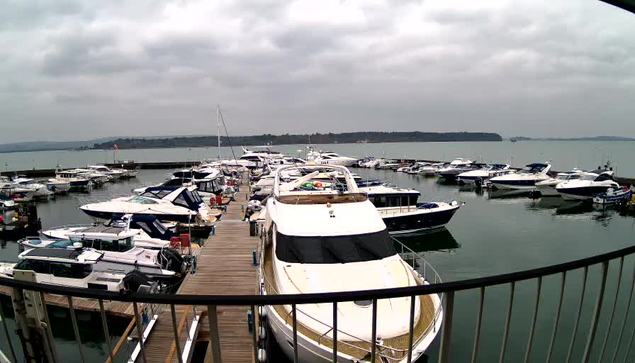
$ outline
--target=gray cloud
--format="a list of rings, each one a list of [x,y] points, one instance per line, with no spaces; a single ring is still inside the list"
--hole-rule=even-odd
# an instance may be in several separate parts
[[[118,135],[211,134],[214,105],[221,104],[233,134],[370,130],[493,131],[504,135],[553,136],[612,134],[635,136],[633,92],[635,88],[635,16],[595,0],[455,1],[250,0],[246,1],[106,1],[102,2],[25,0],[4,5],[0,20],[0,120],[12,134],[0,133],[0,142],[42,139],[66,140]]]

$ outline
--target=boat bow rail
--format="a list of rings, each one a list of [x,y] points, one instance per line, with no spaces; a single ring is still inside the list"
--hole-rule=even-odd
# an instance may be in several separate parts
[[[630,290],[620,294],[620,288],[626,261],[631,264],[635,251],[634,246],[573,261],[522,271],[466,280],[441,282],[435,270],[418,254],[401,244],[397,244],[407,261],[422,268],[424,277],[437,283],[415,286],[375,290],[309,294],[269,295],[165,295],[137,293],[113,292],[56,286],[4,278],[0,278],[0,286],[12,288],[15,295],[27,291],[65,296],[71,303],[74,298],[94,299],[99,302],[101,314],[104,318],[103,301],[116,301],[151,304],[204,306],[215,314],[208,314],[212,332],[218,321],[209,317],[215,315],[217,306],[246,306],[255,317],[261,307],[267,305],[292,305],[292,317],[303,304],[320,304],[331,303],[336,307],[337,303],[360,300],[370,300],[375,309],[378,300],[401,297],[413,297],[434,294],[443,294],[443,321],[438,362],[449,362],[453,323],[454,300],[458,293],[480,292],[479,306],[475,318],[477,323],[471,360],[476,362],[479,350],[485,291],[491,287],[509,287],[509,301],[506,320],[503,326],[503,338],[500,348],[500,360],[504,361],[508,344],[516,284],[522,281],[535,281],[536,285],[533,317],[527,329],[528,339],[525,350],[525,362],[531,357],[534,332],[538,316],[543,278],[550,276],[560,277],[560,293],[556,300],[557,308],[554,319],[552,314],[548,318],[552,331],[547,353],[547,362],[552,358],[555,347],[556,334],[560,342],[568,333],[571,344],[567,353],[568,359],[573,355],[581,356],[583,362],[589,361],[591,354],[616,357],[620,354],[628,359],[633,339],[623,346],[628,336],[635,337],[635,328],[630,324],[627,335],[626,326],[629,316],[629,310],[635,284],[635,274],[629,279],[624,278],[625,283],[630,286]],[[583,278],[581,292],[574,307],[578,314],[561,314],[565,292],[565,286],[574,270],[581,270]],[[582,316],[588,314],[588,309],[579,308],[588,303],[584,295],[595,294],[594,308],[590,313],[590,325],[578,325]],[[598,289],[587,289],[591,267],[599,266]],[[209,334],[211,348],[219,347],[219,334]],[[615,298],[605,308],[606,312],[602,315],[605,296],[615,293]],[[584,344],[575,344],[583,334],[577,334],[583,327],[588,330]],[[371,349],[371,362],[382,347],[376,344]],[[624,313],[615,314],[619,299],[626,308]],[[560,320],[573,319],[565,327],[574,326],[573,332],[564,332],[565,324]],[[617,284],[610,282],[611,292],[606,288],[609,274],[617,280]],[[603,327],[604,336],[597,335],[599,325]],[[609,340],[609,335],[614,336],[619,329],[619,338]],[[109,336],[107,326],[102,326],[105,335]],[[81,338],[77,332],[76,339],[81,346]],[[609,273],[609,264],[613,264],[613,273]],[[407,362],[413,352],[409,349]],[[143,358],[144,344],[140,343]],[[76,329],[76,320],[72,319],[72,324]],[[332,348],[336,355],[337,343]],[[259,334],[253,334],[255,343]],[[11,343],[9,335],[5,334],[6,339]],[[254,347],[254,356],[259,354]],[[332,326],[338,327],[336,320]],[[411,323],[414,318],[411,310]],[[409,329],[412,335],[412,323]],[[624,305],[625,298],[629,302]],[[635,272],[635,262],[632,267]],[[413,346],[411,339],[409,346]]]

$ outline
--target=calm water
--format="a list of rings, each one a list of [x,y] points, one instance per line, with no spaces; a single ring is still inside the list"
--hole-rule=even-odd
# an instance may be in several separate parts
[[[517,167],[533,162],[553,161],[554,170],[569,170],[575,167],[586,169],[596,168],[609,158],[616,167],[618,174],[626,177],[635,176],[635,161],[632,156],[635,152],[635,142],[592,142],[520,141],[516,143],[505,142],[472,142],[351,144],[315,145],[319,149],[330,150],[354,157],[374,156],[378,157],[385,156],[389,158],[411,158],[441,160],[450,160],[457,157],[463,157],[492,162],[507,162]],[[218,157],[218,148],[200,148],[150,149],[121,150],[116,154],[112,151],[97,150],[81,151],[60,151],[9,153],[0,154],[0,170],[15,170],[53,168],[59,164],[62,168],[82,166],[89,164],[112,162],[114,157],[118,160],[134,160],[139,162],[160,161],[189,161]],[[305,155],[307,145],[281,145],[273,148],[291,155]],[[232,154],[230,148],[224,147],[221,152],[223,158],[231,158]],[[240,147],[234,147],[237,158],[243,153]]]
[[[457,213],[445,231],[403,240],[412,248],[423,252],[426,258],[437,270],[445,281],[450,281],[505,273],[554,264],[618,249],[632,244],[635,218],[572,203],[566,203],[558,199],[532,199],[525,197],[504,197],[462,189],[457,186],[440,184],[436,180],[392,172],[356,169],[364,177],[382,179],[400,186],[417,188],[422,194],[421,200],[458,200],[466,203]],[[44,226],[90,221],[77,207],[81,203],[127,194],[137,186],[163,180],[169,171],[144,170],[136,180],[109,185],[90,194],[72,194],[37,206]],[[509,295],[509,286],[487,289],[479,362],[498,361]],[[512,362],[522,361],[529,332],[536,281],[517,283],[515,300],[506,361]],[[470,361],[478,300],[478,292],[457,293],[452,344],[452,362]],[[539,316],[531,361],[544,361],[550,337],[559,291],[559,277],[544,279]],[[579,298],[581,273],[568,274],[563,311],[553,362],[560,362],[565,359]],[[598,285],[599,268],[590,269],[584,310],[575,350],[582,351],[588,331],[589,321]],[[633,258],[626,261],[617,314],[607,351],[612,356],[617,333],[623,318],[623,311],[633,269]],[[88,314],[86,326],[93,324],[94,336],[87,347],[92,357],[106,358],[106,351],[98,327],[99,319]],[[76,361],[77,350],[72,339],[72,331],[57,335],[58,347],[67,362]],[[617,264],[613,264],[610,271],[604,313],[608,313],[614,301]],[[13,242],[5,241],[0,245],[0,260],[16,259],[17,247]],[[403,148],[418,146],[443,147],[448,144],[397,144]],[[627,321],[626,339],[635,326],[634,313]],[[428,352],[431,359],[436,360],[439,338]],[[605,325],[601,325],[597,338],[600,345],[604,337]],[[112,334],[121,334],[122,324],[111,329]],[[493,144],[479,144],[485,148],[506,143]],[[621,350],[617,361],[622,361],[625,351]],[[466,153],[457,153],[451,156],[471,156]],[[343,147],[366,147],[339,145]]]

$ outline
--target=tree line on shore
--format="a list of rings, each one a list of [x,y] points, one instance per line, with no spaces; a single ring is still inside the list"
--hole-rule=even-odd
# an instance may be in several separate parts
[[[351,132],[349,133],[322,133],[295,135],[288,134],[278,135],[267,134],[250,136],[243,136],[221,137],[221,145],[224,146],[275,145],[302,144],[323,144],[356,143],[408,142],[446,142],[469,141],[502,141],[502,137],[496,133],[474,132],[449,132],[445,133],[425,132]],[[92,149],[112,149],[116,146],[120,149],[160,148],[197,147],[218,147],[217,136],[193,136],[191,137],[140,138],[120,138],[110,141],[94,144]]]

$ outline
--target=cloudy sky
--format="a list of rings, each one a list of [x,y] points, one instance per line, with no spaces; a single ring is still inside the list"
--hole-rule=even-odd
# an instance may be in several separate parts
[[[489,0],[485,1],[327,0],[158,1],[8,0],[0,14],[0,142],[40,140],[75,140],[124,135],[137,136],[215,134],[215,105],[220,103],[231,134],[336,132],[369,130],[386,131],[494,131],[506,136],[566,136],[619,135],[635,137],[635,15],[596,0]]]

